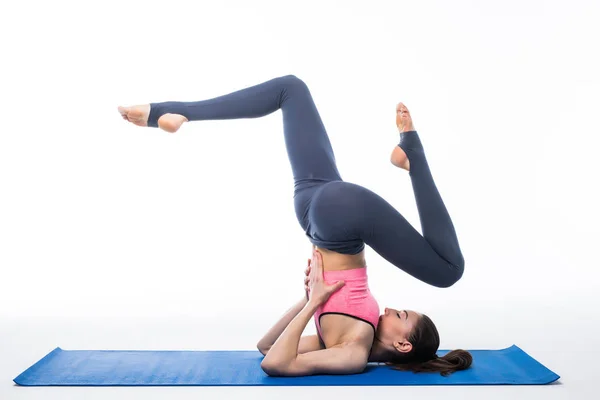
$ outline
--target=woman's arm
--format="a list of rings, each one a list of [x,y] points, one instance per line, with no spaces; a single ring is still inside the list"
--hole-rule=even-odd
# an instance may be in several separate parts
[[[285,364],[296,358],[298,354],[299,341],[304,330],[308,322],[313,316],[318,306],[315,302],[309,301],[304,304],[299,312],[293,317],[291,322],[285,327],[282,333],[276,340],[262,362],[262,365],[278,365]]]
[[[352,344],[342,347],[337,347],[300,354],[298,354],[298,347],[301,336],[308,322],[313,316],[319,306],[327,301],[332,294],[344,285],[343,280],[331,285],[326,284],[324,280],[321,255],[318,251],[314,251],[309,280],[309,300],[302,309],[292,320],[275,342],[261,363],[261,367],[269,376],[292,376],[309,375],[317,373],[335,373],[340,374],[361,372],[367,364],[369,350],[357,344]]]
[[[260,367],[270,376],[303,376],[319,374],[357,374],[363,372],[368,364],[369,350],[361,346],[357,343],[353,343],[343,347],[334,347],[298,355],[296,359],[284,366],[273,365],[262,363]]]
[[[322,373],[333,374],[352,374],[362,372],[367,364],[369,351],[357,344],[308,352],[304,354],[298,354],[297,349],[300,336],[308,322],[313,316],[319,304],[309,301],[287,327],[269,351],[261,363],[261,367],[269,376],[302,376]]]
[[[308,301],[304,296],[303,298],[287,311],[281,318],[265,335],[258,343],[257,348],[263,355],[267,355],[267,354],[275,342],[290,323],[306,305]],[[302,336],[298,344],[297,353],[304,353],[321,349],[321,345],[317,335]]]

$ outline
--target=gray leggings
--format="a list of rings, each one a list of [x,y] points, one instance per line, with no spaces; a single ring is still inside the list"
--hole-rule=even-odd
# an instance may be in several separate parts
[[[410,163],[410,176],[419,214],[423,236],[391,205],[377,194],[359,185],[343,181],[337,168],[334,153],[327,133],[307,85],[293,74],[280,77],[215,98],[192,102],[170,101],[152,104],[147,126],[158,127],[158,118],[166,113],[181,114],[190,121],[258,118],[282,110],[285,143],[294,179],[294,203],[296,216],[308,239],[316,246],[344,254],[358,254],[368,245],[386,260],[419,280],[438,287],[449,287],[461,278],[464,270],[464,261],[453,224],[432,177],[419,136],[416,131],[401,133],[399,145],[406,153]]]

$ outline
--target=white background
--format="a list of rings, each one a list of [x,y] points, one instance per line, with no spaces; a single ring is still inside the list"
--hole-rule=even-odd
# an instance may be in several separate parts
[[[52,390],[11,387],[13,378],[52,349],[251,349],[276,319],[302,296],[302,276],[312,246],[294,216],[292,175],[284,145],[280,110],[264,118],[186,123],[176,134],[136,126],[121,119],[116,107],[172,100],[189,101],[208,99],[290,73],[307,82],[329,134],[343,179],[370,188],[391,203],[420,231],[420,225],[408,172],[393,167],[388,158],[400,139],[395,125],[395,105],[402,100],[410,109],[438,187],[453,220],[467,265],[462,280],[447,290],[430,287],[395,268],[367,246],[366,256],[371,288],[382,307],[407,308],[428,314],[438,324],[443,348],[503,348],[515,343],[561,376],[562,384],[540,387],[334,389],[353,397],[381,393],[427,396],[513,396],[554,398],[590,396],[592,369],[596,367],[599,328],[597,254],[600,229],[598,94],[600,90],[598,47],[600,7],[597,2],[521,1],[302,1],[239,1],[207,1],[21,2],[2,6],[0,173],[0,331],[2,398],[78,397],[82,390],[65,388]],[[244,389],[116,390],[110,396],[240,396]],[[244,395],[275,396],[290,390],[253,388]],[[305,388],[292,394],[329,393],[327,388]],[[86,396],[104,396],[88,387]]]

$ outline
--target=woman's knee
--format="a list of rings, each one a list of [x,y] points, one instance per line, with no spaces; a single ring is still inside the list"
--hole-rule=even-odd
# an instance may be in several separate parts
[[[436,286],[443,288],[447,288],[452,286],[461,279],[464,273],[464,260],[461,259],[461,262],[457,265],[449,264],[449,268],[448,272],[444,277]]]
[[[296,76],[296,75],[291,74],[289,75],[283,76],[278,79],[287,87],[298,86],[303,87],[307,87],[306,83],[301,79]]]

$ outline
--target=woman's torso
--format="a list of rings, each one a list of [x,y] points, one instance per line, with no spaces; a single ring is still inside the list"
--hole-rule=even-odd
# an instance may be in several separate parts
[[[365,256],[365,250],[355,255],[343,254],[314,246],[322,254],[323,266],[324,270],[343,270],[364,267],[366,267]]]
[[[334,314],[323,314],[319,319],[321,331],[320,334],[321,339],[326,348],[335,347],[346,345],[351,343],[356,344],[362,344],[370,349],[374,336],[374,327],[370,324],[364,321],[346,315]],[[324,271],[340,271],[359,268],[366,268],[365,255],[363,251],[355,255],[342,254],[322,248],[316,247],[322,256],[323,266]]]

